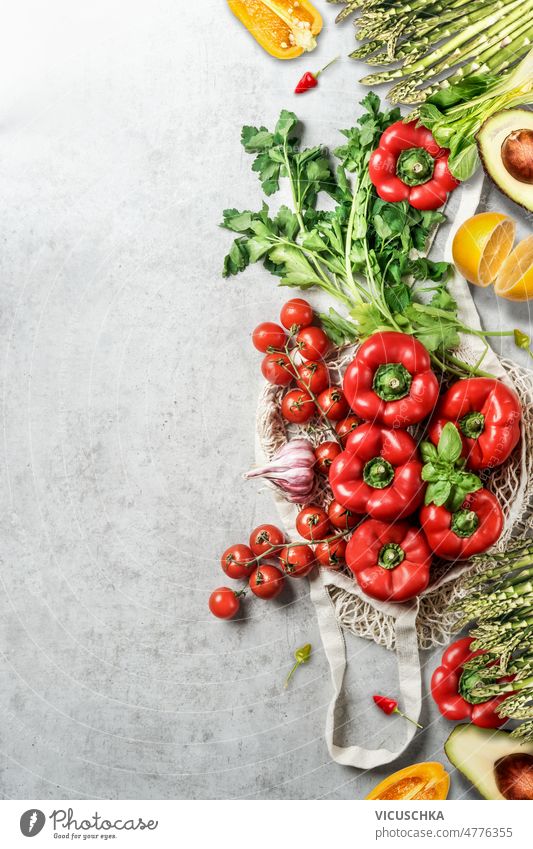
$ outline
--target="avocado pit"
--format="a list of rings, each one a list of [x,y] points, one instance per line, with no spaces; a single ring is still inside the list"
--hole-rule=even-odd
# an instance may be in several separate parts
[[[533,755],[517,752],[499,758],[494,765],[495,780],[499,791],[505,799],[514,800],[533,800]]]
[[[513,131],[505,138],[501,147],[501,156],[503,165],[507,171],[512,177],[520,182],[528,184],[533,184],[533,130],[521,128]]]

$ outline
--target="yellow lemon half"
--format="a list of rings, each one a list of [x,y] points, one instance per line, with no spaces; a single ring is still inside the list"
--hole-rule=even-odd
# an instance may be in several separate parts
[[[452,250],[453,260],[458,270],[469,282],[479,286],[486,287],[494,281],[503,264],[511,252],[514,241],[516,226],[511,218],[501,213],[491,212],[484,212],[470,218],[459,227],[453,241]]]
[[[520,242],[503,263],[494,285],[495,293],[504,298],[515,301],[526,301],[533,297],[533,234]]]

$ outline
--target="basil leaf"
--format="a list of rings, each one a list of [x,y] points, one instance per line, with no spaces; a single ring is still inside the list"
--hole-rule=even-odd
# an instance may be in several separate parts
[[[438,469],[430,462],[428,462],[423,466],[421,474],[422,480],[429,482],[435,482],[441,480],[442,476]]]
[[[478,490],[482,487],[482,483],[480,478],[476,475],[472,473],[464,472],[460,472],[461,477],[460,486],[467,493],[474,492]]]
[[[460,509],[468,493],[463,490],[460,486],[455,486],[452,490],[446,504],[447,508],[452,512],[454,512]]]
[[[439,458],[453,464],[458,460],[462,452],[463,444],[458,429],[452,422],[447,422],[442,431],[438,445],[438,452]]]
[[[425,463],[429,463],[434,461],[438,459],[438,454],[436,446],[430,442],[425,441],[420,444],[420,450],[422,458]]]
[[[427,489],[425,496],[425,504],[428,505],[432,503],[438,506],[444,505],[450,496],[451,490],[451,485],[449,481],[441,480],[430,484]]]

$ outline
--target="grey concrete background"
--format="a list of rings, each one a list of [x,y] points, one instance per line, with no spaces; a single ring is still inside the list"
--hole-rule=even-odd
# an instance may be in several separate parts
[[[274,604],[249,603],[243,620],[222,624],[209,616],[205,602],[212,588],[222,583],[217,557],[230,542],[244,540],[255,523],[276,518],[268,493],[242,481],[240,473],[252,464],[255,403],[261,384],[259,360],[248,339],[253,326],[262,319],[275,319],[285,295],[259,267],[229,283],[218,273],[230,235],[216,228],[223,207],[258,205],[260,189],[238,142],[242,123],[273,124],[281,107],[294,108],[307,124],[309,142],[337,143],[337,128],[352,125],[360,95],[357,67],[345,57],[352,47],[352,27],[333,28],[335,9],[318,0],[326,22],[316,54],[291,63],[279,63],[262,52],[221,2],[186,3],[97,0],[89,4],[20,2],[9,9],[1,37],[0,184],[2,188],[1,311],[3,456],[0,613],[0,792],[4,798],[361,798],[388,769],[365,774],[330,763],[322,735],[331,684],[305,582],[297,582]],[[394,657],[372,644],[350,640],[349,709],[344,737],[381,745],[401,739],[404,727],[378,714],[368,702],[371,691],[396,692]],[[397,766],[423,759],[445,760],[441,747],[450,729],[426,698],[421,732]],[[476,294],[484,319],[502,328],[527,323],[527,311],[500,302],[488,291]],[[311,95],[297,99],[291,92],[304,69],[317,69],[339,52],[343,57]],[[309,640],[315,650],[287,692],[281,687],[295,648]],[[454,774],[451,798],[469,797],[468,784]],[[426,682],[437,661],[437,654],[424,658]]]

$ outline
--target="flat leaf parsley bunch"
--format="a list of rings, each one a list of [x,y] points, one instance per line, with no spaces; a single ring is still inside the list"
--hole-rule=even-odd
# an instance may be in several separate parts
[[[474,367],[454,355],[462,331],[482,338],[487,351],[485,337],[494,334],[466,327],[458,317],[457,304],[445,285],[451,265],[430,260],[424,255],[433,229],[445,218],[440,211],[417,211],[405,202],[389,203],[378,198],[368,175],[368,161],[384,130],[401,117],[398,109],[381,112],[379,98],[371,92],[361,101],[364,111],[353,128],[341,131],[346,143],[335,150],[336,168],[323,145],[301,149],[301,131],[296,114],[283,110],[273,132],[264,127],[243,127],[241,141],[246,152],[255,156],[252,168],[257,173],[267,198],[279,190],[281,178],[289,179],[293,207],[281,206],[273,217],[265,201],[257,212],[228,209],[224,211],[222,226],[238,235],[224,261],[225,278],[243,271],[251,263],[262,261],[265,267],[280,279],[280,285],[303,289],[318,287],[343,305],[344,316],[332,308],[320,317],[323,327],[337,346],[367,337],[377,330],[394,330],[415,335],[430,352],[434,365],[457,376],[479,374],[483,355]],[[321,193],[334,200],[334,209],[320,209],[317,205]]]

